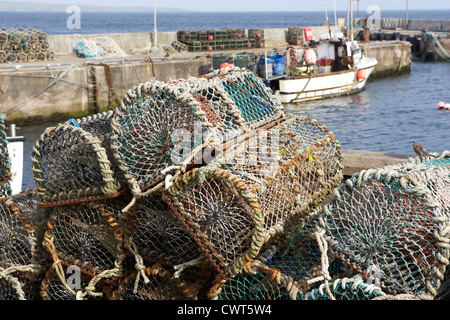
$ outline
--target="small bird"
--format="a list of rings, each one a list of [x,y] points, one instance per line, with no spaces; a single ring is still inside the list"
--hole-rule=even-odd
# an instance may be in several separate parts
[[[413,148],[415,152],[418,156],[434,156],[432,155],[426,151],[427,150],[416,141],[414,141],[412,142]]]

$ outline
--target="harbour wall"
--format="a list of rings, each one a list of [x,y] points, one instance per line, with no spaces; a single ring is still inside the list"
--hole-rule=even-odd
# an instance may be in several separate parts
[[[175,54],[173,59],[166,61],[162,55],[149,52],[154,36],[150,33],[135,33],[131,34],[48,35],[51,48],[56,54],[55,60],[50,62],[14,64],[0,64],[0,113],[6,113],[8,122],[23,125],[76,118],[103,111],[116,106],[129,89],[140,83],[155,79],[165,81],[202,75],[208,72],[213,65],[211,52],[202,52]],[[362,44],[367,56],[376,57],[379,63],[369,80],[411,71],[410,43],[394,41],[381,43],[371,42]],[[112,38],[129,56],[125,57],[102,59],[83,59],[76,56],[73,50],[75,41],[97,37]],[[275,47],[284,48],[288,45],[288,28],[264,29],[265,48],[260,49],[260,53]],[[176,32],[160,32],[157,36],[159,46],[169,45],[176,40]],[[313,27],[313,35],[317,39],[328,30],[325,26]]]
[[[395,30],[399,28],[406,30],[420,31],[423,29],[427,29],[428,31],[443,32],[450,32],[450,20],[438,20],[440,19],[432,20],[409,19],[403,18],[384,18],[380,19],[372,19],[370,26],[374,26],[373,30],[374,29],[380,29]],[[364,26],[365,18],[357,18],[353,20],[355,25]]]

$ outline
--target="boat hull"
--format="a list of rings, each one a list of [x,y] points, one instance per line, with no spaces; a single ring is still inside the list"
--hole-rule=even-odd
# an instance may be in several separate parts
[[[293,103],[339,96],[357,93],[363,89],[371,72],[376,68],[376,63],[365,67],[332,73],[317,75],[311,77],[291,78],[279,79],[279,97],[281,103]],[[358,79],[357,74],[361,70],[366,70],[366,75],[365,79]]]
[[[7,137],[8,142],[7,147],[9,156],[11,160],[11,179],[10,184],[13,195],[20,193],[22,189],[23,175],[23,149],[24,137]]]

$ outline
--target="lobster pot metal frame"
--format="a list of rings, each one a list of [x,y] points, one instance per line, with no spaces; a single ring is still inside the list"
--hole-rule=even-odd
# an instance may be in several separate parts
[[[77,203],[115,197],[125,190],[126,186],[122,173],[115,163],[110,148],[110,137],[111,129],[109,124],[111,112],[85,118],[78,121],[74,120],[49,128],[43,133],[33,149],[32,166],[36,188],[40,196],[41,206],[47,207]]]
[[[325,207],[317,225],[325,231],[325,238],[332,254],[378,285],[389,295],[402,295],[428,297],[435,297],[442,283],[446,281],[444,274],[449,263],[450,251],[450,230],[448,208],[448,183],[450,169],[448,152],[444,152],[439,158],[414,158],[404,164],[365,171],[355,174],[338,188],[330,202]]]
[[[267,130],[262,130],[262,136],[257,134],[233,146],[230,146],[209,165],[191,170],[175,180],[172,186],[162,195],[224,279],[238,274],[246,264],[256,257],[262,247],[270,242],[272,237],[282,233],[286,227],[300,217],[307,217],[323,200],[326,195],[342,180],[342,158],[339,145],[330,132],[313,120],[295,117]],[[279,141],[284,141],[287,145],[282,145]]]
[[[100,281],[112,283],[122,276],[124,272],[123,264],[125,259],[125,252],[123,236],[124,230],[124,223],[121,210],[130,199],[127,196],[67,206],[53,207],[43,243],[53,261],[55,270],[62,282],[64,281],[63,266],[77,266],[80,272],[92,277],[83,295],[97,296],[99,292],[95,292],[96,284]]]

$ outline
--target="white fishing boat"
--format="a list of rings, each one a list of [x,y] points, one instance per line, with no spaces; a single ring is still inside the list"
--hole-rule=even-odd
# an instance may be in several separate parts
[[[22,191],[23,173],[23,152],[24,136],[16,136],[16,126],[12,123],[9,128],[9,136],[6,137],[7,141],[7,146],[8,154],[10,159],[11,167],[11,173],[10,184],[12,195],[18,194]]]
[[[289,74],[285,77],[278,79],[278,90],[277,95],[282,103],[292,103],[338,96],[352,94],[360,91],[364,88],[368,78],[377,65],[377,61],[375,58],[367,57],[358,45],[356,41],[351,40],[346,42],[342,37],[341,39],[327,39],[306,48],[297,50],[290,48],[290,55],[296,58],[296,65],[287,67]]]
[[[350,36],[346,38],[337,25],[333,33],[326,15],[329,32],[321,35],[319,39],[314,39],[310,28],[305,28],[305,39],[309,42],[303,47],[297,49],[291,46],[286,49],[286,70],[284,75],[275,79],[271,85],[281,103],[293,103],[351,94],[361,91],[365,86],[368,78],[377,65],[377,60],[372,57],[367,57],[353,37],[352,16],[352,1],[348,0],[348,5],[346,33]]]

